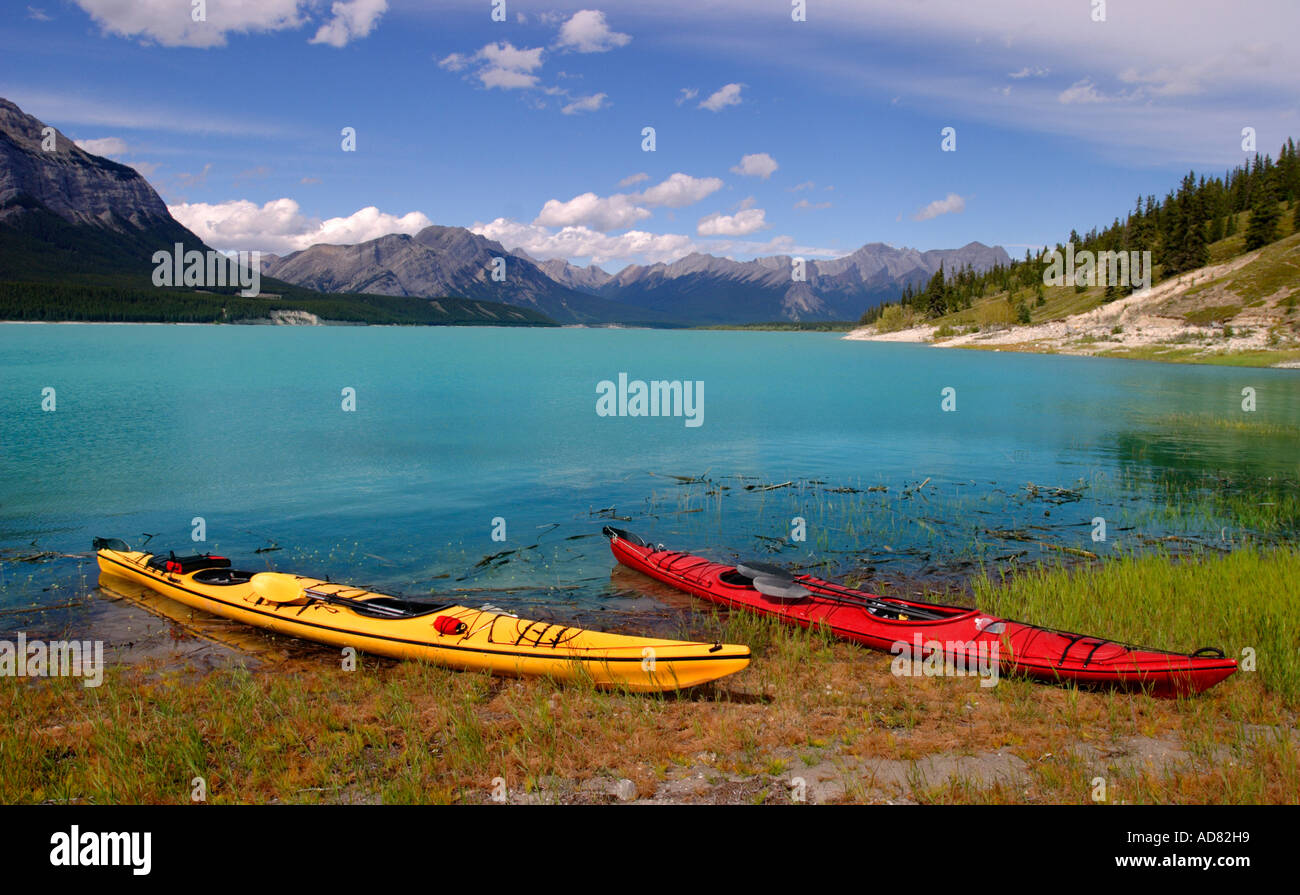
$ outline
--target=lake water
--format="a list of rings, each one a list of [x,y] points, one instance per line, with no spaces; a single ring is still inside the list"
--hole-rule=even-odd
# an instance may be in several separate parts
[[[163,550],[222,552],[244,567],[291,569],[413,594],[471,592],[502,606],[548,605],[556,614],[653,610],[621,583],[599,529],[610,520],[656,540],[718,556],[774,551],[785,562],[828,561],[841,572],[869,566],[882,575],[927,576],[982,560],[995,564],[1053,555],[1046,544],[1097,552],[1143,547],[1170,533],[1190,541],[1229,542],[1254,519],[1224,506],[1285,501],[1300,480],[1300,372],[981,352],[844,341],[834,334],[560,329],[35,325],[0,325],[0,552],[11,558],[34,549],[84,555],[93,535],[112,536]],[[703,423],[691,428],[682,417],[601,417],[596,411],[598,381],[629,379],[703,382]],[[64,599],[79,586],[94,586],[93,560],[73,557],[40,564],[0,562],[0,609]],[[805,519],[806,541],[790,541],[795,516]],[[956,411],[941,409],[944,388],[955,389]],[[1095,517],[1106,519],[1107,540],[1094,541]],[[492,540],[494,518],[504,519],[506,541]],[[205,523],[206,542],[192,541],[196,516]],[[1255,412],[1241,409],[1245,388],[1254,389]],[[344,388],[355,389],[355,411],[343,410]],[[1286,520],[1273,536],[1294,535]]]

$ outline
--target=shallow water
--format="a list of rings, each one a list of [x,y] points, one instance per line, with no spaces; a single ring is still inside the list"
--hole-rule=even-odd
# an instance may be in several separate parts
[[[718,556],[774,552],[789,563],[825,562],[840,573],[862,570],[881,580],[964,573],[975,565],[1140,547],[1168,534],[1197,543],[1229,544],[1254,522],[1214,501],[1230,494],[1247,507],[1294,494],[1300,471],[1300,372],[965,351],[840,340],[835,334],[559,329],[0,325],[0,556],[12,559],[37,549],[83,555],[96,534],[164,550],[222,552],[244,567],[290,569],[412,594],[453,593],[513,608],[596,619],[606,612],[654,615],[660,599],[619,579],[599,528],[609,521],[672,545]],[[703,420],[597,416],[597,382],[628,378],[703,381]],[[0,562],[0,609],[51,605],[96,588],[93,560],[72,557],[37,563]],[[795,516],[806,520],[806,541],[789,540]],[[956,412],[941,410],[942,389],[956,389]],[[1254,388],[1257,411],[1242,411],[1242,389]],[[355,388],[356,411],[344,411],[342,389]],[[1107,520],[1107,540],[1092,539],[1097,516]],[[505,542],[491,539],[497,517],[505,520]],[[55,410],[41,409],[45,388],[54,388]],[[206,541],[192,540],[196,517],[204,521]],[[1286,519],[1270,535],[1295,534]]]

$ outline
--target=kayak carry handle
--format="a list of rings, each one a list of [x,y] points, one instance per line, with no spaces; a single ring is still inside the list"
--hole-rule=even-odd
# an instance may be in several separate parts
[[[1225,653],[1220,647],[1201,647],[1189,655],[1193,658],[1209,657],[1222,659],[1227,657]]]
[[[611,540],[621,539],[640,547],[649,547],[650,545],[643,539],[637,535],[628,531],[610,526],[603,526],[602,533]]]

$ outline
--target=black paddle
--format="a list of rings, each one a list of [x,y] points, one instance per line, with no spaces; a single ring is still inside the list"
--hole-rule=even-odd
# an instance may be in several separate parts
[[[812,591],[797,582],[780,578],[765,576],[757,576],[752,579],[753,587],[764,595],[780,601],[796,602],[812,595]]]
[[[737,571],[753,580],[755,589],[764,594],[779,599],[794,601],[816,593],[837,601],[895,613],[903,613],[923,619],[940,620],[948,616],[884,598],[875,599],[829,584],[820,583],[813,585],[816,591],[799,582],[797,576],[788,570],[772,564],[756,561],[737,562]]]
[[[332,592],[325,592],[303,587],[295,576],[284,573],[265,572],[254,575],[251,582],[254,593],[269,603],[280,604],[292,603],[303,597],[321,602],[339,605],[392,618],[405,618],[413,614],[393,607],[378,605],[368,601],[344,597]]]

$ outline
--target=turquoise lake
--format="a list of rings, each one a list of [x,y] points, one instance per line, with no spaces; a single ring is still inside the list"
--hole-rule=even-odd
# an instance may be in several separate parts
[[[967,351],[844,341],[836,334],[586,329],[287,327],[0,324],[0,552],[11,559],[36,550],[86,555],[92,535],[114,536],[151,549],[222,552],[244,567],[290,569],[418,595],[471,589],[500,606],[548,605],[556,614],[656,610],[619,577],[599,529],[610,522],[684,549],[720,556],[770,553],[786,563],[827,562],[835,572],[867,568],[905,580],[1059,555],[1061,548],[1105,552],[1168,543],[1231,544],[1251,527],[1255,507],[1294,498],[1300,475],[1300,372]],[[598,382],[628,378],[703,382],[703,424],[690,428],[682,417],[601,417],[596,412]],[[39,604],[95,584],[94,560],[73,556],[42,563],[0,562],[0,607]],[[1283,519],[1268,536],[1291,538],[1294,520]],[[805,519],[806,541],[791,541],[793,518]],[[942,410],[943,389],[955,389],[956,411]],[[355,389],[355,411],[343,410],[344,388]],[[194,518],[202,518],[207,540],[194,542]],[[1255,411],[1243,410],[1243,389],[1253,389]],[[506,541],[492,540],[497,517],[504,520]],[[1094,539],[1096,517],[1106,520],[1106,540]]]

